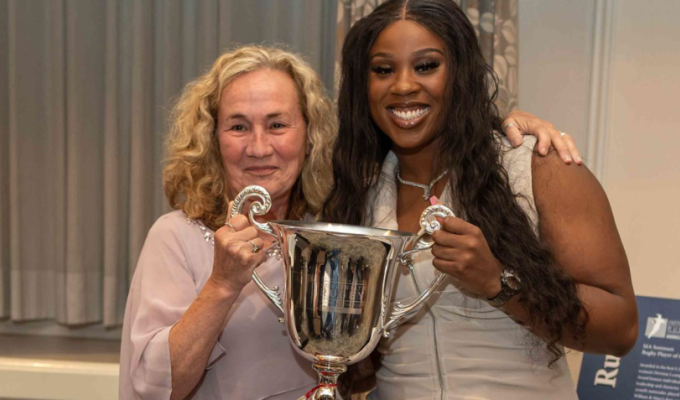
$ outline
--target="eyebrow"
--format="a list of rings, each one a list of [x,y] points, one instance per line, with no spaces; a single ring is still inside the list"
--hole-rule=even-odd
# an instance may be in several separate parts
[[[444,56],[444,52],[440,50],[435,48],[426,48],[417,51],[412,54],[415,56],[421,56],[425,54],[433,52],[438,53]],[[376,57],[393,58],[393,55],[390,53],[382,52],[379,52],[375,53],[370,56],[370,60],[371,60]]]
[[[227,120],[234,119],[247,119],[247,118],[244,114],[240,114],[236,113],[238,114],[231,114],[226,116],[225,121]]]
[[[248,120],[248,118],[245,114],[235,113],[237,114],[232,114],[227,116],[224,120],[235,119],[243,119]],[[266,115],[266,119],[269,119],[279,117],[285,114],[285,112],[275,112]]]
[[[274,112],[276,113],[271,113],[266,115],[266,118],[269,119],[279,117],[284,115],[286,113],[282,112]]]

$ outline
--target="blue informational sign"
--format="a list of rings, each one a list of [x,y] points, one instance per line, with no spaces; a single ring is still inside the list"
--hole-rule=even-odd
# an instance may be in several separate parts
[[[629,354],[622,358],[607,356],[584,354],[578,385],[578,395],[580,400],[625,400],[629,399],[654,400],[680,400],[680,301],[676,300],[637,296],[639,319],[639,335],[635,346]]]

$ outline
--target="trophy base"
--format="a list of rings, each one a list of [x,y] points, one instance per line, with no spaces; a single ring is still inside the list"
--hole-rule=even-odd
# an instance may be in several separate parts
[[[339,376],[347,370],[347,366],[340,364],[323,364],[315,363],[312,368],[316,370],[319,376],[319,384],[306,395],[306,399],[311,400],[343,400],[343,398],[338,390],[337,383]]]

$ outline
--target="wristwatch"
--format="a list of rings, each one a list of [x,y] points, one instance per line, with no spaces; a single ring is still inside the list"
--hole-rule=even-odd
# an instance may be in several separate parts
[[[516,272],[506,267],[500,274],[501,290],[496,296],[487,299],[490,304],[496,307],[500,307],[521,291],[521,281]]]

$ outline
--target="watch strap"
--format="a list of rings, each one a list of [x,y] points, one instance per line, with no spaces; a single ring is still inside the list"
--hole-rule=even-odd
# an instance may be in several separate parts
[[[509,286],[506,281],[505,277],[506,269],[500,273],[501,291],[495,296],[491,298],[487,298],[488,302],[495,307],[499,307],[503,305],[513,297],[518,294],[520,290],[514,289]]]

